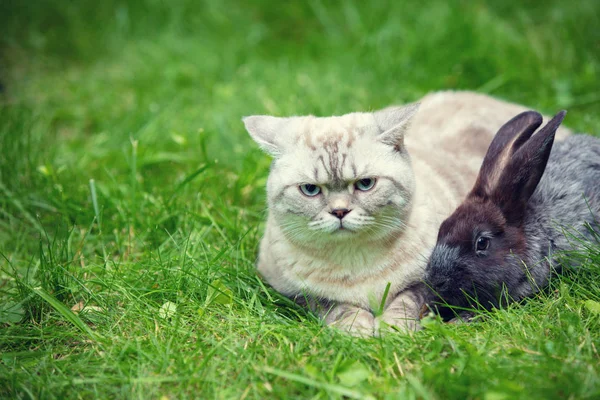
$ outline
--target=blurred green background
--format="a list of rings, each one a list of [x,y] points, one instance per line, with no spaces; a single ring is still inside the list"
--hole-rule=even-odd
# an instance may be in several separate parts
[[[219,160],[222,172],[247,176],[242,186],[262,190],[252,183],[265,175],[264,158],[258,156],[240,121],[241,116],[253,114],[297,115],[302,114],[330,115],[382,107],[394,103],[412,101],[433,90],[468,89],[495,95],[549,113],[564,108],[570,110],[566,124],[580,131],[596,132],[599,124],[600,13],[597,1],[557,2],[429,1],[420,2],[236,1],[30,1],[4,0],[0,6],[2,109],[2,144],[5,156],[0,165],[3,182],[10,190],[38,191],[39,165],[47,166],[49,173],[64,177],[65,184],[85,185],[109,170],[115,177],[131,171],[122,154],[133,139],[139,141],[138,156],[143,174],[152,177],[141,182],[148,192],[163,191],[166,182],[179,179],[198,164]],[[251,195],[249,203],[221,184],[220,198],[235,200],[234,204],[254,205],[257,198]]]
[[[1,0],[0,5],[0,254],[0,395],[23,397],[310,397],[471,398],[592,397],[598,394],[598,316],[581,305],[600,300],[600,291],[594,279],[568,281],[541,300],[468,327],[434,327],[417,337],[402,336],[360,342],[332,332],[264,287],[254,274],[253,264],[265,214],[264,187],[270,161],[245,134],[240,118],[250,114],[328,115],[367,110],[410,101],[436,90],[476,90],[551,114],[566,107],[569,113],[565,124],[580,132],[600,133],[600,4],[597,0],[565,1],[212,1],[99,1]],[[586,260],[600,260],[596,247]],[[88,304],[93,313],[78,312]]]

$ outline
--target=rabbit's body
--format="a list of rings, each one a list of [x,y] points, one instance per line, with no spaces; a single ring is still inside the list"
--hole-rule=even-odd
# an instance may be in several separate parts
[[[592,239],[590,228],[595,228],[596,233],[600,231],[600,139],[585,135],[576,135],[568,138],[564,141],[554,145],[544,174],[537,188],[528,203],[523,224],[526,241],[526,253],[523,261],[527,266],[538,265],[543,268],[531,268],[532,277],[540,288],[545,286],[550,275],[552,255],[557,251],[574,250],[581,241],[577,239]],[[518,300],[532,293],[531,282],[528,280],[515,287],[510,296]]]
[[[521,299],[534,293],[547,284],[551,274],[553,255],[559,251],[576,249],[583,239],[592,238],[591,228],[600,234],[600,139],[583,135],[572,136],[552,147],[555,133],[565,113],[560,113],[533,137],[534,130],[542,124],[541,114],[528,112],[519,115],[504,125],[493,140],[484,159],[476,184],[467,198],[441,226],[436,244],[426,270],[426,281],[431,290],[447,304],[457,306],[497,307],[504,303]]]

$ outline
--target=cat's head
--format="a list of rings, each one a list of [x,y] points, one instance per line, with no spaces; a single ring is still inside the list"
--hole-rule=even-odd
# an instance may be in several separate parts
[[[418,103],[403,107],[391,107],[372,113],[353,113],[341,116],[325,117],[304,116],[283,118],[268,116],[251,116],[243,119],[247,130],[260,147],[274,157],[267,185],[269,212],[289,240],[297,244],[312,248],[322,248],[329,243],[359,240],[363,242],[388,240],[403,230],[408,216],[415,187],[415,181],[409,157],[405,149],[403,140],[411,119],[418,109]]]

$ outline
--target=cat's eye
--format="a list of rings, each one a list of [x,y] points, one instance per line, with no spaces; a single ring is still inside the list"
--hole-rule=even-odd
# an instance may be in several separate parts
[[[490,245],[490,239],[484,236],[481,236],[477,238],[475,245],[476,251],[480,252],[488,249]]]
[[[367,191],[373,188],[376,182],[376,178],[364,178],[355,182],[355,188],[361,191]]]
[[[305,195],[311,197],[313,197],[317,195],[321,192],[321,188],[319,186],[312,184],[304,184],[299,186],[300,191]]]

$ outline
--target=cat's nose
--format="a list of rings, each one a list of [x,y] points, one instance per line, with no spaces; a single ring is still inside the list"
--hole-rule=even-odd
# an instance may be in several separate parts
[[[351,210],[344,208],[339,208],[337,209],[333,209],[330,213],[340,219],[344,218]]]

